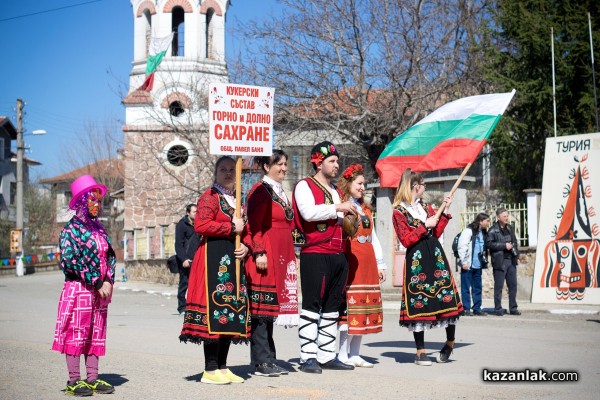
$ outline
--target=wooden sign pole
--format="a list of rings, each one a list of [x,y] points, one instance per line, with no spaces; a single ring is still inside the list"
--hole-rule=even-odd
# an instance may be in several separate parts
[[[242,157],[238,155],[236,158],[235,181],[236,203],[235,218],[242,218],[241,206],[242,194],[241,184],[242,172]],[[235,258],[236,266],[236,301],[238,301],[240,297],[240,282],[241,260],[237,257]],[[241,242],[241,233],[236,233],[235,244],[235,249],[239,249]]]

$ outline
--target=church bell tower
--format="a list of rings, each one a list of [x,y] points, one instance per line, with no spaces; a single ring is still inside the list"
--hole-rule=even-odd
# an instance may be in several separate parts
[[[125,212],[125,230],[128,243],[127,260],[163,258],[171,252],[173,226],[184,214],[185,205],[196,202],[199,193],[212,182],[214,160],[208,153],[208,84],[214,82],[228,82],[229,78],[225,58],[225,18],[229,0],[131,0],[134,23],[134,51],[128,93],[123,100],[126,111],[124,134],[125,185],[124,190]]]

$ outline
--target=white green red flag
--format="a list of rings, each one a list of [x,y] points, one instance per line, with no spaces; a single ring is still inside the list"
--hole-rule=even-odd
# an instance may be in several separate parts
[[[146,77],[144,83],[140,86],[138,90],[142,90],[151,91],[153,87],[154,77],[155,72],[159,64],[160,64],[173,40],[173,33],[163,37],[153,37],[150,43],[146,66]]]
[[[446,104],[436,110],[391,141],[381,154],[376,164],[376,169],[380,178],[380,186],[385,187],[397,187],[403,172],[407,167],[416,172],[434,171],[442,169],[465,167],[469,163],[474,162],[516,92],[513,88],[513,92],[473,96],[459,99]]]

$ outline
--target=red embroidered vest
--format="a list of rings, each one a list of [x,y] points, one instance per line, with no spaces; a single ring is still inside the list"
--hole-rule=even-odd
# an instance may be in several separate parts
[[[302,253],[311,253],[334,254],[343,253],[345,248],[345,241],[343,235],[342,227],[338,223],[337,218],[320,221],[305,221],[302,217],[298,209],[295,199],[295,188],[292,200],[293,198],[294,218],[294,222],[297,228],[305,235],[306,243],[301,250]],[[313,195],[315,201],[315,205],[328,204],[334,204],[333,199],[327,188],[324,188],[312,178],[307,178],[303,180],[306,181]],[[337,187],[335,187],[341,200],[344,196]]]

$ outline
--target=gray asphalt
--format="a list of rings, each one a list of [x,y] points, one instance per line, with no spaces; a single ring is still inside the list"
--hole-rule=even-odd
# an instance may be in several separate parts
[[[229,368],[248,379],[243,384],[220,386],[205,385],[199,382],[204,363],[201,346],[180,343],[178,339],[182,318],[176,314],[176,288],[140,282],[117,282],[109,314],[107,355],[100,360],[100,377],[115,385],[116,392],[108,397],[115,399],[187,399],[210,398],[237,399],[363,399],[367,398],[442,399],[597,399],[600,388],[600,317],[597,306],[561,307],[520,303],[523,316],[463,317],[458,324],[456,348],[449,363],[424,367],[414,365],[414,345],[411,333],[398,326],[398,303],[386,302],[383,333],[363,337],[363,355],[376,367],[351,371],[325,371],[321,376],[297,372],[298,353],[297,330],[276,327],[275,338],[279,360],[293,372],[286,376],[271,378],[253,376],[249,363],[249,347],[245,345],[232,346],[229,357]],[[59,270],[20,277],[0,276],[0,399],[63,399],[67,375],[64,356],[50,350],[62,277]],[[496,371],[515,370],[577,371],[578,382],[563,383],[555,382],[491,383],[482,381],[483,368]],[[426,346],[433,359],[445,339],[443,330],[434,330],[426,333]]]

